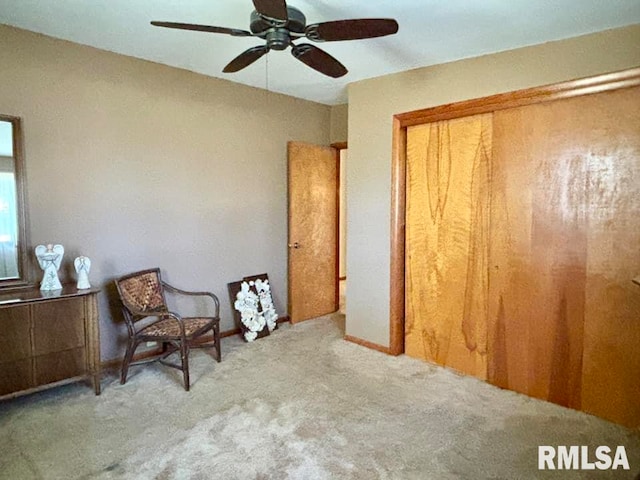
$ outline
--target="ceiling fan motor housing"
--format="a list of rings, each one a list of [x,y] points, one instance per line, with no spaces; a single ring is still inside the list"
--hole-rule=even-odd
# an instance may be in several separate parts
[[[267,40],[267,44],[270,49],[277,50],[285,50],[290,44],[290,33],[304,35],[306,24],[306,18],[301,11],[293,7],[287,6],[288,19],[285,23],[276,19],[272,19],[262,16],[256,11],[251,12],[250,25],[250,29],[252,33]]]

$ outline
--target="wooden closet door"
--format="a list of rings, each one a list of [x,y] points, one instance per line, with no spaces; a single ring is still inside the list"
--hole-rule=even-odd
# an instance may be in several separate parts
[[[405,353],[487,380],[498,386],[580,410],[635,428],[640,427],[640,288],[631,281],[640,273],[640,108],[640,86],[536,104],[407,128],[405,303]]]
[[[492,300],[489,317],[490,343],[489,381],[496,385],[560,404],[580,409],[581,403],[581,382],[584,328],[587,249],[587,164],[571,134],[570,116],[575,112],[560,113],[561,101],[494,112],[494,155],[491,245],[490,294]]]
[[[416,126],[407,128],[407,183],[406,206],[406,293],[405,350],[408,355],[451,367],[468,374],[485,379],[487,370],[487,344],[488,274],[491,155],[492,115],[487,114]]]
[[[495,112],[493,130],[493,196],[491,216],[491,288],[489,380],[497,385],[578,409],[630,426],[640,426],[640,348],[640,289],[631,281],[640,271],[640,109],[640,88],[636,87]]]

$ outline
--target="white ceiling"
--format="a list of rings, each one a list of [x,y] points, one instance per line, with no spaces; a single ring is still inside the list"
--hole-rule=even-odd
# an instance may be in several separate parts
[[[234,57],[248,48],[261,44],[262,40],[154,27],[148,23],[152,20],[204,24],[248,30],[250,13],[254,8],[250,0],[0,0],[0,22],[98,48],[194,71],[200,73],[327,104],[347,103],[347,83],[386,74],[579,35],[640,22],[640,0],[295,0],[289,0],[289,4],[303,10],[309,24],[338,19],[375,17],[395,18],[400,25],[398,34],[382,38],[317,44],[346,65],[350,72],[339,80],[325,77],[293,58],[288,50],[283,52],[274,51],[237,74],[222,74],[222,68]]]

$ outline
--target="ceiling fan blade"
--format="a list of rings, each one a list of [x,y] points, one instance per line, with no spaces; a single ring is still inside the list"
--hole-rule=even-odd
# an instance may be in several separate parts
[[[334,41],[351,40],[372,38],[395,34],[398,30],[398,23],[393,19],[353,19],[347,20],[333,21],[309,25],[305,30],[305,35],[310,39],[316,41]]]
[[[184,30],[199,31],[213,33],[229,34],[229,35],[241,37],[250,36],[254,36],[251,32],[239,29],[235,29],[222,27],[202,25],[183,23],[156,21],[151,21],[151,25],[162,27]]]
[[[292,55],[296,58],[310,67],[330,77],[337,78],[345,75],[349,71],[340,62],[328,53],[313,45],[309,44],[292,45]]]
[[[279,20],[286,23],[288,19],[286,0],[253,0],[254,7],[259,14],[270,19]]]
[[[269,48],[266,46],[258,46],[249,49],[245,51],[232,60],[229,64],[227,64],[223,70],[224,73],[233,73],[238,71],[248,66],[256,61],[269,51]]]

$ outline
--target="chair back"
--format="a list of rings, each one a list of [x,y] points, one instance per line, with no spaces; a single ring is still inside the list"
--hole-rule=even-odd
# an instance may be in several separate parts
[[[156,312],[167,312],[167,308],[159,268],[155,268],[129,274],[120,278],[115,281],[118,292],[126,313],[125,317],[129,316],[133,322],[145,317],[152,315]]]

